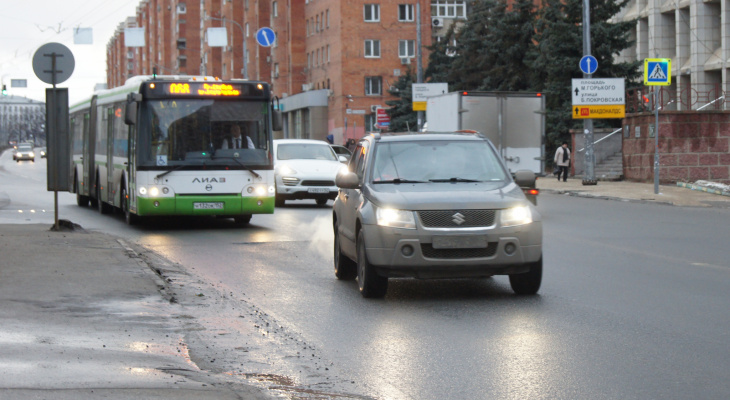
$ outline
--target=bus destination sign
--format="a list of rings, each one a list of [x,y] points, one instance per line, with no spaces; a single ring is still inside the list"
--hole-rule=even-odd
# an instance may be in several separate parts
[[[241,85],[234,84],[218,83],[192,82],[186,82],[184,83],[166,83],[164,86],[164,92],[171,95],[190,95],[213,96],[240,96],[242,91]]]

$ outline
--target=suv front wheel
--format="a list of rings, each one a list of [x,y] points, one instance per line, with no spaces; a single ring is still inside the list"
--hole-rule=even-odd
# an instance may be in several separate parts
[[[363,230],[361,229],[358,234],[357,243],[357,269],[358,277],[357,277],[359,289],[363,297],[368,298],[381,298],[385,296],[388,286],[388,277],[379,276],[372,265],[368,261],[367,257]]]
[[[542,256],[539,260],[533,263],[529,263],[530,269],[527,273],[513,274],[509,275],[510,284],[514,292],[519,295],[533,295],[537,293],[541,285],[542,273]]]

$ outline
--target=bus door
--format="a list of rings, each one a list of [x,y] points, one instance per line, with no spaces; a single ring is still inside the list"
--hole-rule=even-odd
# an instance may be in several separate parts
[[[91,101],[90,114],[85,115],[84,122],[85,125],[84,130],[82,165],[84,186],[83,190],[83,194],[89,196],[93,196],[93,191],[95,183],[93,174],[95,165],[94,161],[96,130],[96,107],[97,99],[95,95]]]

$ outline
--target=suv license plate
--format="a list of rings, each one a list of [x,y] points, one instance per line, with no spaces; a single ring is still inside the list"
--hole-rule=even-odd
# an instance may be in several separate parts
[[[197,202],[195,203],[194,204],[194,209],[223,209],[224,207],[224,203],[222,202]]]
[[[327,188],[316,188],[310,187],[312,188],[308,188],[308,193],[329,193],[329,189]]]
[[[432,239],[432,247],[435,249],[454,249],[477,248],[486,248],[488,244],[487,236],[483,235],[478,235],[476,236],[434,236]]]

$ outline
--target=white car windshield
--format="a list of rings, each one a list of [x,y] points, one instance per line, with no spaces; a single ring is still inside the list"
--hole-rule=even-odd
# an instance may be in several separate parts
[[[338,161],[334,153],[330,146],[326,144],[309,144],[297,143],[295,144],[280,144],[277,148],[277,159],[280,160],[304,159],[315,160],[325,160]]]

